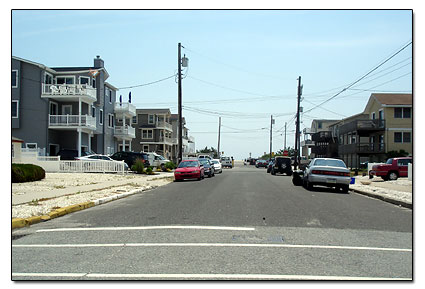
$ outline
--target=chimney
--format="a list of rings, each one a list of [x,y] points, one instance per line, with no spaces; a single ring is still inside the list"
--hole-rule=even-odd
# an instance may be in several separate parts
[[[94,68],[103,68],[104,66],[104,62],[100,57],[98,54],[94,60]]]

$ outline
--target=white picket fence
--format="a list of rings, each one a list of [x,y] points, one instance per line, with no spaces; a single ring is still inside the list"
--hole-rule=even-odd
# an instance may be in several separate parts
[[[60,160],[59,156],[50,157],[46,156],[40,156],[35,152],[26,152],[21,155],[20,160],[16,160],[16,162],[21,163],[26,163],[33,164],[37,165],[41,167],[47,172],[68,172],[83,173],[87,172],[98,173],[119,173],[123,174],[126,172],[125,167],[125,161],[116,161],[98,160],[94,161],[80,160],[74,160],[70,161],[66,160]]]

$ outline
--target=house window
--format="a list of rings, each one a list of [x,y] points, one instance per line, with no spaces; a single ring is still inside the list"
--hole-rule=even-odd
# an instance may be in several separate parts
[[[12,70],[11,79],[12,84],[12,88],[17,88],[18,86],[18,70]]]
[[[394,142],[397,143],[402,143],[402,133],[400,132],[394,132]]]
[[[143,152],[149,152],[149,145],[143,145]]]
[[[75,77],[73,76],[64,76],[62,77],[56,77],[56,84],[74,84],[74,81]]]
[[[112,114],[108,114],[108,126],[111,128],[115,127],[114,126],[114,115]]]
[[[90,80],[90,79],[89,77],[81,76],[80,76],[79,82],[81,82],[79,83],[85,85],[89,84]]]
[[[148,116],[148,124],[154,124],[154,115],[150,114]]]
[[[49,109],[49,114],[52,115],[57,115],[58,113],[58,104],[54,102],[50,102]]]
[[[411,141],[411,133],[409,132],[403,132],[403,143],[410,143]]]
[[[378,115],[378,119],[382,120],[383,118],[384,120],[384,113],[382,109],[380,111],[379,109]]]
[[[103,125],[103,111],[101,108],[99,111],[100,115],[99,113],[99,124],[102,125]]]
[[[53,84],[53,76],[50,74],[46,72],[45,71],[45,75],[44,82],[46,84]]]
[[[72,115],[72,105],[63,105],[62,108],[62,115]]]
[[[411,118],[411,108],[409,107],[407,108],[403,108],[403,118]]]
[[[92,117],[95,117],[96,115],[96,109],[93,105],[92,107]]]
[[[322,123],[320,121],[318,124],[318,128],[321,129],[322,129]]]
[[[92,82],[93,88],[96,88],[96,80],[97,79],[93,78],[93,84]]]
[[[37,149],[37,143],[26,143],[26,148],[31,149]]]
[[[111,97],[111,91],[107,88],[105,88],[105,95],[106,97],[109,101],[110,104],[112,102]]]
[[[375,112],[372,112],[371,118],[373,121],[376,117],[376,116]]]
[[[133,116],[132,118],[132,122],[133,124],[137,123],[137,116]]]
[[[19,101],[15,100],[12,100],[12,107],[11,114],[12,118],[18,118],[19,116],[18,112],[19,110]]]
[[[142,129],[142,139],[152,139],[153,137],[153,130],[151,129]]]

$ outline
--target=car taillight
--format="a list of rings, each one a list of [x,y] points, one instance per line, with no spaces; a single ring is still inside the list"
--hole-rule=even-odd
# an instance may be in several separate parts
[[[313,170],[312,173],[313,174],[325,175],[342,176],[350,176],[350,173],[348,172],[336,172],[332,171],[318,170]]]

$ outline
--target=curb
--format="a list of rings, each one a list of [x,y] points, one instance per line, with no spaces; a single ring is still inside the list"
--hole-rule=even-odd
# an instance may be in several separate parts
[[[349,190],[354,192],[357,193],[371,197],[377,199],[387,202],[403,207],[411,209],[413,209],[413,204],[390,198],[386,197],[387,196],[378,195],[371,193],[355,189],[351,189],[351,187]]]
[[[109,202],[114,200],[119,199],[145,191],[152,189],[157,187],[155,186],[148,186],[142,189],[137,189],[127,192],[120,194],[99,199],[82,203],[61,208],[51,211],[48,215],[28,217],[29,218],[12,218],[12,230],[18,228],[26,227],[34,224],[47,221],[70,213],[82,210]]]

